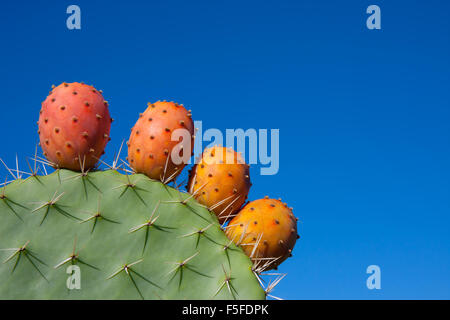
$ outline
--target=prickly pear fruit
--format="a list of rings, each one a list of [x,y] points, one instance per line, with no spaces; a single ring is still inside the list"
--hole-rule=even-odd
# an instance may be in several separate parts
[[[280,200],[270,199],[266,198],[253,201],[248,203],[230,222],[226,232],[227,236],[237,244],[242,246],[245,253],[253,260],[254,264],[263,270],[273,269],[290,256],[298,237],[297,230],[297,219],[292,212],[292,208],[288,208],[286,204],[282,203]]]
[[[249,167],[241,156],[230,148],[216,146],[204,150],[201,158],[193,168],[190,174],[188,186],[188,191],[201,203],[205,205],[217,215],[220,223],[223,223],[231,219],[233,215],[239,210],[246,200],[251,186],[249,174]]]
[[[112,120],[109,113],[108,104],[104,99],[101,92],[86,84],[74,82],[75,83],[63,83],[52,90],[42,105],[38,124],[39,128],[40,144],[47,159],[56,167],[80,171],[92,168],[104,152],[106,145],[110,139],[109,135]]]
[[[144,113],[141,113],[139,118],[132,130],[128,143],[128,159],[130,166],[135,172],[144,174],[153,179],[157,179],[166,183],[169,182],[178,176],[190,158],[193,150],[193,143],[194,125],[192,120],[190,111],[188,111],[181,105],[173,102],[159,101],[153,104],[149,103],[147,108]]]

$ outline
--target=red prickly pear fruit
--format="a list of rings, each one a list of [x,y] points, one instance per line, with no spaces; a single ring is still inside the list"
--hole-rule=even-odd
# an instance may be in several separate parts
[[[188,190],[200,203],[205,205],[217,215],[220,223],[223,223],[230,219],[241,207],[246,201],[251,185],[249,173],[249,167],[245,162],[241,155],[229,148],[215,146],[204,150],[201,158],[193,168],[190,174],[188,186]]]
[[[108,104],[104,99],[101,92],[91,86],[81,83],[75,82],[73,83],[63,83],[53,89],[42,104],[38,124],[39,128],[40,144],[47,159],[58,168],[65,168],[78,171],[87,170],[94,167],[103,153],[109,139],[110,129],[112,120],[109,113]]]
[[[188,162],[191,156],[194,145],[194,124],[192,120],[190,111],[186,110],[182,105],[173,102],[159,101],[153,104],[149,103],[147,109],[142,113],[131,131],[131,135],[127,144],[128,148],[128,159],[130,167],[136,172],[144,174],[153,179],[160,180],[165,183],[169,182],[177,177]]]
[[[241,246],[244,251],[253,261],[256,266],[264,270],[275,268],[287,258],[291,255],[297,239],[299,237],[297,233],[297,219],[292,212],[292,208],[288,208],[286,204],[282,203],[280,200],[270,199],[266,198],[253,201],[248,203],[230,222],[226,232],[229,239]]]

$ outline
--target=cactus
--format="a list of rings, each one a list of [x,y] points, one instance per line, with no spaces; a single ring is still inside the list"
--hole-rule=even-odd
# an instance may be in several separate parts
[[[39,128],[40,144],[47,159],[59,168],[65,168],[73,170],[91,169],[95,166],[110,139],[109,134],[112,120],[108,110],[108,103],[103,99],[102,92],[86,84],[74,82],[75,83],[65,83],[53,88],[42,105],[38,124]]]
[[[0,299],[245,299],[264,299],[266,294],[252,270],[252,263],[242,250],[228,239],[219,224],[216,216],[189,195],[141,174],[122,174],[114,170],[76,172],[64,169],[58,169],[51,174],[42,176],[33,173],[26,179],[18,179],[0,188]],[[67,268],[75,264],[80,270],[81,288],[69,290],[67,284],[71,270]]]
[[[19,170],[17,161],[16,175],[0,160],[15,179],[0,186],[0,299],[261,299],[272,297],[271,292],[284,275],[269,283],[264,290],[262,278],[264,269],[254,257],[255,250],[260,255],[259,245],[264,229],[253,228],[261,237],[249,239],[246,229],[237,231],[233,224],[224,225],[243,206],[250,188],[249,167],[239,154],[230,149],[217,147],[205,150],[200,163],[193,168],[189,181],[190,194],[179,192],[175,180],[193,154],[194,126],[190,112],[181,105],[166,101],[150,104],[133,128],[127,145],[129,163],[118,164],[121,149],[111,166],[99,159],[107,145],[112,120],[101,92],[82,83],[64,83],[53,89],[42,105],[38,122],[41,147],[47,160],[37,156],[36,148],[34,169],[29,173]],[[261,212],[282,221],[280,228],[268,233],[270,244],[262,254],[270,254],[271,267],[284,260],[271,258],[275,254],[287,254],[272,241],[284,242],[292,248],[291,234],[287,235],[288,218],[293,219],[292,211],[281,207],[271,211],[261,207]],[[97,165],[98,160],[110,169],[100,172]],[[246,206],[240,214],[245,219],[254,218],[246,213]],[[52,167],[56,171],[47,175],[46,166]],[[235,241],[235,232],[241,232],[239,241]],[[38,175],[40,164],[45,175]],[[28,174],[28,178],[22,180],[22,174]],[[232,236],[228,239],[224,229]],[[249,247],[256,248],[249,254]],[[121,166],[128,165],[131,171]]]
[[[152,179],[158,179],[166,183],[172,181],[179,175],[191,156],[193,149],[193,143],[194,125],[192,120],[190,111],[188,111],[181,105],[173,102],[159,101],[153,104],[149,103],[145,112],[140,114],[140,116],[133,128],[128,143],[128,159],[130,166],[134,171],[145,174]],[[181,142],[171,140],[179,137],[183,138]],[[174,161],[176,157],[180,161]]]
[[[190,174],[188,186],[189,192],[194,195],[199,202],[207,206],[216,213],[221,224],[234,217],[232,216],[239,210],[246,200],[251,186],[249,171],[249,167],[240,155],[230,148],[226,148],[216,146],[211,148],[205,149],[200,160],[193,168]]]
[[[241,244],[245,252],[253,261],[256,268],[263,271],[276,268],[279,264],[292,255],[292,251],[298,238],[297,229],[297,219],[292,212],[292,208],[288,208],[287,204],[278,200],[266,198],[249,202],[230,222],[227,231],[227,236],[235,242]]]

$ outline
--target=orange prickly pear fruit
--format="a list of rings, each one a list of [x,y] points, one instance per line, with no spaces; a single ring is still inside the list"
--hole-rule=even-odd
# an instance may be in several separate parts
[[[241,246],[244,251],[253,261],[255,266],[261,270],[266,270],[275,268],[288,257],[292,255],[292,251],[296,242],[299,237],[297,233],[297,219],[292,212],[292,208],[288,208],[287,205],[279,200],[266,198],[249,202],[230,222],[226,232],[229,239]]]
[[[112,119],[109,113],[108,104],[102,96],[102,92],[89,85],[76,82],[72,83],[64,83],[54,88],[42,104],[38,124],[39,128],[40,144],[47,159],[57,167],[80,171],[89,169],[94,167],[103,153],[107,143],[110,139],[109,135]]]
[[[193,150],[194,142],[194,124],[191,117],[191,112],[185,109],[182,105],[173,102],[160,101],[153,103],[149,103],[147,109],[142,113],[131,131],[131,135],[127,143],[128,149],[128,160],[130,165],[136,172],[144,174],[153,179],[161,180],[165,183],[170,182],[178,176],[190,158]]]
[[[241,155],[229,148],[215,146],[211,148],[205,149],[200,159],[190,173],[188,185],[188,190],[200,203],[205,205],[217,215],[220,223],[227,221],[239,210],[246,200],[251,186],[249,171],[249,167],[245,162]]]

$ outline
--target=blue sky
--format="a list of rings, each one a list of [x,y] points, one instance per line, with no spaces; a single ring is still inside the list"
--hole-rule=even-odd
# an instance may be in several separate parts
[[[36,123],[40,107],[52,85],[64,82],[83,81],[103,90],[115,120],[111,133],[113,139],[106,149],[106,160],[111,158],[148,102],[161,99],[176,100],[192,109],[194,119],[203,121],[203,128],[280,129],[280,170],[276,176],[260,176],[258,165],[251,168],[253,185],[249,199],[257,199],[266,195],[286,201],[300,219],[299,229],[302,237],[297,243],[293,257],[282,264],[279,271],[289,273],[272,294],[288,299],[450,299],[450,169],[450,100],[449,96],[450,54],[450,4],[443,1],[182,1],[76,1],[2,2],[0,9],[1,48],[0,53],[1,140],[0,157],[12,166],[17,152],[23,166],[26,156],[32,156],[38,139]],[[82,30],[66,29],[66,7],[71,4],[80,5],[82,15]],[[367,30],[365,9],[373,3],[381,7],[381,30]],[[381,290],[368,290],[366,286],[366,267],[373,264],[381,267]]]

